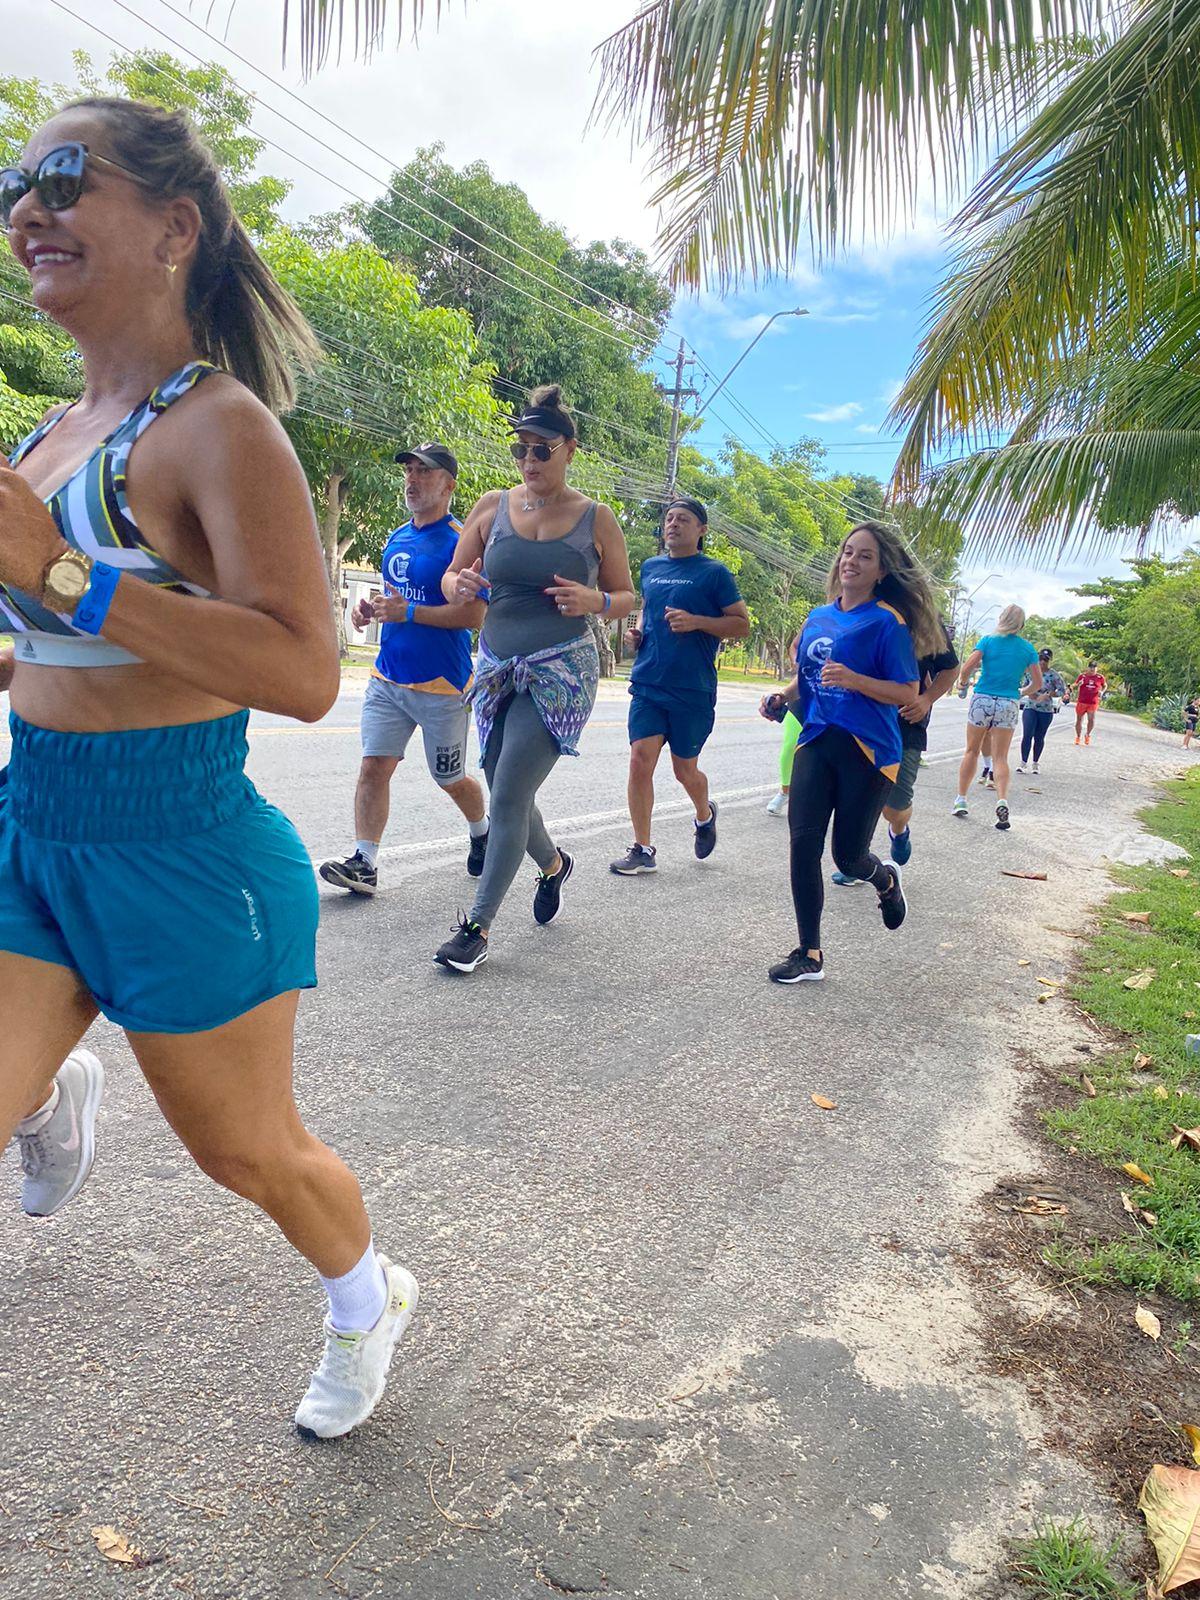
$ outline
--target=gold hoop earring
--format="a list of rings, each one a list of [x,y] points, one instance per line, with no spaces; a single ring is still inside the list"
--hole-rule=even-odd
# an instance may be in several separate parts
[[[168,273],[173,274],[178,270],[178,263],[167,262],[165,265]]]

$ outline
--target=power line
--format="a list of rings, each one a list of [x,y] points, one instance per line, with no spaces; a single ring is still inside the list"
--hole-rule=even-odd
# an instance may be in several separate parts
[[[385,208],[287,149],[255,129],[247,119],[235,119],[237,124],[251,132],[266,146],[275,150],[314,175],[367,206],[373,211],[474,271],[527,298],[546,309],[544,301],[536,294],[471,260],[452,248],[424,233],[412,223],[396,216]],[[645,343],[632,343],[620,336],[597,309],[584,307],[598,322],[587,322],[561,306],[548,307],[557,315],[617,344],[631,354],[642,355]],[[136,54],[132,47],[87,18],[74,11],[61,0],[50,0],[55,7],[98,34],[116,48],[129,54]],[[197,53],[180,44],[162,30],[124,5],[122,0],[113,0],[139,21],[204,66],[203,60]],[[176,74],[156,66],[155,70],[190,92],[190,86]],[[250,93],[231,76],[230,81],[243,92]],[[551,288],[555,293],[566,294],[552,285],[543,284],[543,288]],[[282,117],[290,126],[298,126],[289,119]],[[373,177],[372,182],[381,181]]]
[[[522,253],[613,307],[644,323],[657,332],[657,325],[653,318],[603,292],[555,262],[533,251],[428,182],[414,173],[411,178],[424,192],[440,200]],[[305,100],[265,70],[244,56],[167,0],[159,0],[160,4],[179,19],[185,21],[228,54],[248,67],[309,113],[348,138],[353,139],[366,150],[399,171],[394,159],[372,146],[363,138]],[[122,9],[129,11],[129,7],[122,5]]]

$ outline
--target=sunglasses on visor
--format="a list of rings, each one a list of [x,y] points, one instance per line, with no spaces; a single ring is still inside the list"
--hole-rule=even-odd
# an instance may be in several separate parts
[[[510,449],[515,460],[522,461],[530,454],[535,461],[544,463],[549,461],[556,450],[560,448],[564,441],[560,440],[552,445],[542,443],[530,444],[520,442],[511,444]]]
[[[116,162],[90,152],[84,143],[70,142],[47,152],[32,173],[18,167],[5,168],[0,173],[0,228],[8,229],[12,212],[21,199],[32,191],[36,191],[41,202],[48,211],[55,212],[65,210],[76,204],[83,193],[88,165],[92,163],[112,168],[139,183],[145,182],[136,173]]]

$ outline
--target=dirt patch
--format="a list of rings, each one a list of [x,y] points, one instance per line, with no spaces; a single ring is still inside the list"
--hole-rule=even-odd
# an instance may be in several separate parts
[[[1169,1298],[1143,1294],[1140,1302],[1162,1319],[1162,1338],[1154,1342],[1133,1322],[1138,1299],[1131,1290],[1083,1284],[1048,1265],[1042,1257],[1051,1241],[1079,1247],[1119,1237],[1131,1227],[1120,1194],[1130,1184],[1088,1156],[1071,1154],[1042,1131],[1041,1113],[1075,1104],[1079,1091],[1067,1077],[1107,1047],[1089,1019],[1077,1018],[1098,1043],[1074,1045],[1072,1063],[1023,1063],[1022,1130],[1038,1149],[1038,1167],[999,1181],[981,1203],[982,1214],[959,1261],[974,1282],[982,1315],[985,1361],[998,1376],[1020,1377],[1045,1420],[1045,1442],[1084,1464],[1112,1494],[1129,1528],[1128,1559],[1140,1577],[1152,1576],[1155,1561],[1135,1508],[1140,1488],[1152,1464],[1196,1465],[1179,1423],[1200,1421],[1200,1325],[1193,1343],[1187,1323],[1198,1320],[1195,1311]],[[1174,1592],[1182,1596],[1200,1596],[1200,1583]]]

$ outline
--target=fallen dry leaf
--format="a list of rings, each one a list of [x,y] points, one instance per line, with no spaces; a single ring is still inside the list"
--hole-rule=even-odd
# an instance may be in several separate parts
[[[1185,1129],[1173,1123],[1174,1135],[1170,1142],[1173,1148],[1178,1149],[1186,1145],[1190,1150],[1200,1152],[1200,1127]]]
[[[1157,1226],[1158,1220],[1158,1215],[1142,1208],[1139,1212],[1140,1219],[1149,1226],[1153,1227]]]
[[[1148,925],[1150,922],[1150,911],[1125,911],[1121,914],[1125,920],[1132,923],[1136,923]]]
[[[131,1565],[139,1565],[142,1560],[141,1554],[131,1546],[126,1536],[110,1525],[92,1527],[91,1532],[100,1553],[108,1560],[115,1563]]]
[[[1092,1079],[1085,1073],[1080,1074],[1080,1081],[1085,1094],[1089,1098],[1093,1098],[1097,1097],[1097,1091]]]
[[[1178,878],[1185,879],[1190,877],[1190,869],[1184,868],[1173,868],[1168,870]]]
[[[1161,1100],[1165,1100],[1169,1099],[1169,1092],[1163,1084],[1154,1085],[1153,1093],[1153,1097]]]
[[[1022,871],[1014,869],[1001,869],[1001,875],[1035,881],[1047,881],[1047,874],[1043,872]]]
[[[1031,965],[1031,961],[1028,959],[1019,959],[1017,964],[1022,967],[1027,967]]]
[[[1143,1070],[1151,1065],[1154,1058],[1139,1051],[1135,1056],[1134,1061],[1134,1067],[1138,1070]]]
[[[1062,980],[1056,980],[1041,976],[1038,976],[1036,981],[1051,988],[1058,988],[1062,987]]]
[[[1149,987],[1156,975],[1156,968],[1147,968],[1133,974],[1124,980],[1123,987],[1132,990],[1143,990]]]
[[[837,1108],[837,1102],[822,1095],[813,1092],[810,1097],[813,1104],[824,1110],[832,1110]]]
[[[1137,1215],[1140,1208],[1127,1191],[1121,1191],[1121,1198],[1123,1207],[1125,1211],[1131,1214]]]
[[[1131,1161],[1123,1164],[1122,1170],[1130,1177],[1147,1186],[1154,1186],[1154,1178],[1135,1163]]]
[[[1039,1004],[1044,1004],[1056,996],[1054,991],[1038,993],[1037,1000]]]
[[[1035,1194],[1024,1197],[1021,1204],[1013,1208],[1018,1213],[1038,1216],[1067,1214],[1068,1207],[1054,1199],[1044,1196]]]
[[[1134,1319],[1140,1330],[1153,1340],[1159,1339],[1161,1335],[1161,1321],[1156,1315],[1139,1304],[1136,1309]]]
[[[1164,1594],[1181,1587],[1200,1576],[1200,1473],[1192,1469],[1155,1464],[1145,1482],[1137,1503],[1146,1520],[1148,1535],[1155,1548],[1159,1561],[1158,1582]]]
[[[1194,1460],[1200,1465],[1200,1427],[1185,1422],[1180,1427],[1187,1437],[1191,1446]]]

